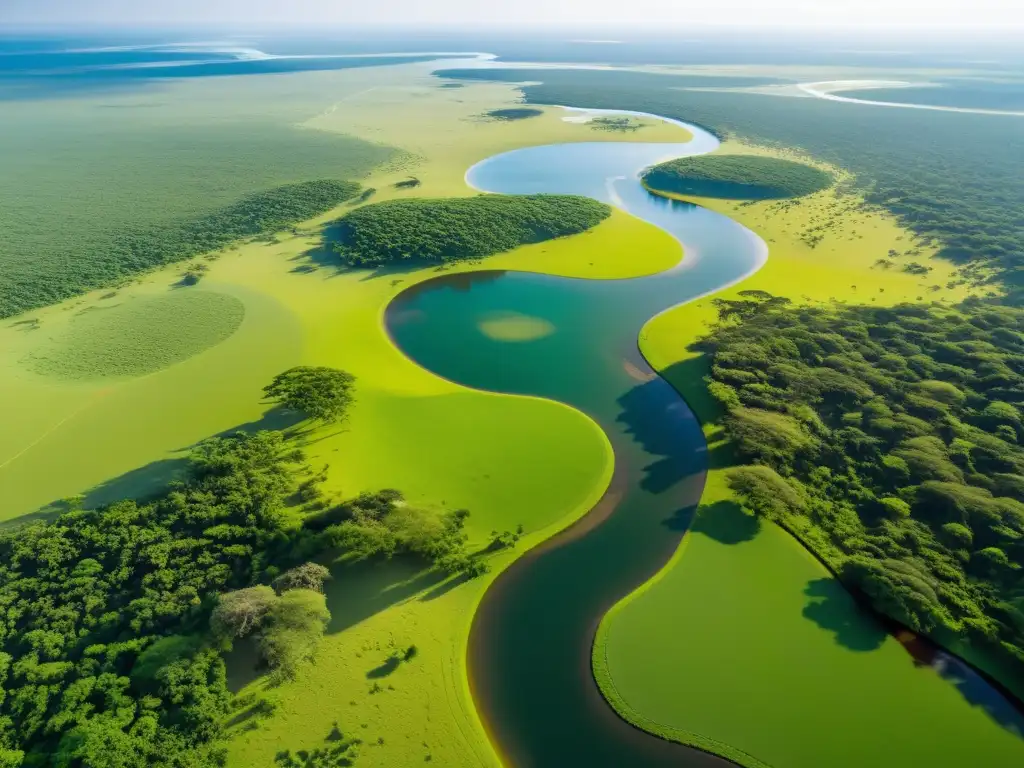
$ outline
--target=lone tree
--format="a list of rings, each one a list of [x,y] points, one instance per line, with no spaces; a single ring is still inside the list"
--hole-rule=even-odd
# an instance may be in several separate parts
[[[327,422],[343,421],[347,410],[354,398],[352,393],[355,377],[342,370],[326,367],[298,366],[285,371],[274,378],[271,384],[263,388],[266,397],[279,403],[286,408],[303,412],[312,418]]]

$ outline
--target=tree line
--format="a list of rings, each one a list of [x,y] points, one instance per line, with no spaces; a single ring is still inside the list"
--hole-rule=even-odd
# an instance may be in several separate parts
[[[351,212],[336,222],[337,241],[333,247],[345,262],[354,265],[375,265],[398,261],[444,262],[485,257],[524,245],[579,233],[594,227],[610,215],[610,207],[585,196],[545,195],[482,195],[470,198],[393,200],[369,205]]]
[[[738,300],[718,300],[720,322],[698,346],[710,357],[709,391],[723,407],[722,423],[743,465],[730,471],[730,484],[751,511],[787,526],[878,610],[906,626],[944,642],[955,636],[1012,671],[1011,688],[1024,680],[1024,420],[1024,310],[970,300],[957,307],[934,305],[794,307],[787,300],[757,291],[745,291]]]
[[[361,187],[355,182],[323,179],[285,185],[246,197],[235,203],[210,213],[176,223],[142,228],[117,234],[106,248],[85,258],[71,260],[62,269],[59,279],[40,279],[38,274],[0,276],[0,319],[65,299],[91,289],[111,285],[146,270],[221,249],[237,241],[269,235],[324,213],[356,195]]]

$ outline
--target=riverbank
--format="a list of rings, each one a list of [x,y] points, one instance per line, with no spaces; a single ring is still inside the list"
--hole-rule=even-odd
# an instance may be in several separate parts
[[[797,541],[774,525],[745,516],[724,481],[724,470],[735,463],[714,422],[720,413],[702,383],[707,363],[692,347],[718,315],[711,298],[678,307],[653,319],[641,333],[640,349],[655,368],[677,388],[703,423],[712,464],[696,520],[673,559],[653,580],[621,602],[603,619],[594,648],[595,673],[617,711],[633,723],[685,743],[728,743],[731,758],[742,765],[837,766],[922,764],[952,766],[979,759],[975,746],[986,744],[985,764],[1008,765],[1021,757],[1024,742],[933,670],[918,667],[903,647],[877,624]],[[769,243],[770,257],[762,271],[713,298],[736,298],[741,290],[764,290],[802,303],[960,300],[971,291],[968,285],[945,286],[957,280],[949,264],[928,260],[928,250],[887,216],[869,209],[840,187],[796,201],[746,204],[704,199],[693,201],[726,213],[760,234]],[[934,269],[926,278],[874,265],[878,258],[922,261]],[[726,143],[721,151],[772,154],[778,151]],[[844,733],[860,733],[856,743],[831,738],[839,718]],[[809,672],[813,669],[829,669],[827,683]],[[900,738],[868,738],[869,734],[898,733]],[[759,642],[746,642],[754,630]]]

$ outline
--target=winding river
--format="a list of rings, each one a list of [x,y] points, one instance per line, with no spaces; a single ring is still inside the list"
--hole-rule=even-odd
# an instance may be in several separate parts
[[[726,287],[759,269],[767,257],[767,245],[752,232],[727,217],[693,205],[661,199],[646,192],[637,178],[644,167],[675,157],[707,153],[719,146],[716,138],[699,128],[679,123],[693,134],[691,142],[672,144],[598,142],[530,147],[494,156],[469,169],[466,181],[481,191],[512,194],[553,193],[584,195],[616,206],[671,233],[685,246],[685,257],[677,266],[654,276],[620,280],[573,279],[522,272],[486,271],[437,277],[404,291],[389,305],[384,322],[395,343],[409,357],[432,372],[469,387],[550,398],[573,406],[593,418],[609,437],[615,452],[615,471],[608,492],[595,509],[571,527],[518,558],[489,588],[474,618],[469,639],[468,668],[473,697],[494,744],[508,765],[556,767],[728,766],[723,759],[652,736],[622,721],[603,699],[591,672],[591,647],[600,619],[617,601],[653,576],[674,553],[700,499],[706,472],[706,444],[696,418],[676,391],[653,371],[639,353],[637,339],[644,324],[661,311]],[[506,335],[485,332],[489,325],[511,316],[542,332]]]
[[[616,468],[610,489],[598,507],[572,527],[520,558],[493,583],[479,608],[470,635],[469,670],[474,698],[495,744],[511,766],[707,766],[728,764],[717,758],[649,735],[621,721],[601,696],[590,671],[591,645],[599,620],[615,602],[651,577],[675,551],[704,486],[705,445],[700,426],[678,394],[645,363],[636,346],[641,327],[656,313],[739,280],[763,265],[768,249],[757,236],[729,218],[689,204],[667,201],[647,193],[639,183],[638,172],[656,161],[714,151],[719,141],[696,127],[684,126],[694,134],[691,142],[674,144],[600,142],[530,147],[491,157],[470,169],[466,180],[479,190],[512,194],[555,193],[585,195],[617,206],[669,232],[685,244],[685,258],[676,267],[655,276],[623,280],[570,279],[529,273],[486,271],[435,278],[400,294],[388,308],[385,321],[394,341],[405,354],[432,372],[470,387],[551,398],[572,405],[597,420],[614,445]],[[539,319],[553,332],[533,340],[503,341],[480,331],[489,319],[513,315]]]

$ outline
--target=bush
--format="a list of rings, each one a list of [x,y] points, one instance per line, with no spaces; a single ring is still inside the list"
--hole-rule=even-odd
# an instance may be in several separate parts
[[[337,422],[343,420],[354,398],[352,392],[356,378],[343,370],[326,367],[299,366],[287,370],[275,377],[270,385],[264,388],[265,397],[280,404],[286,408],[304,413],[310,417],[325,422]]]

